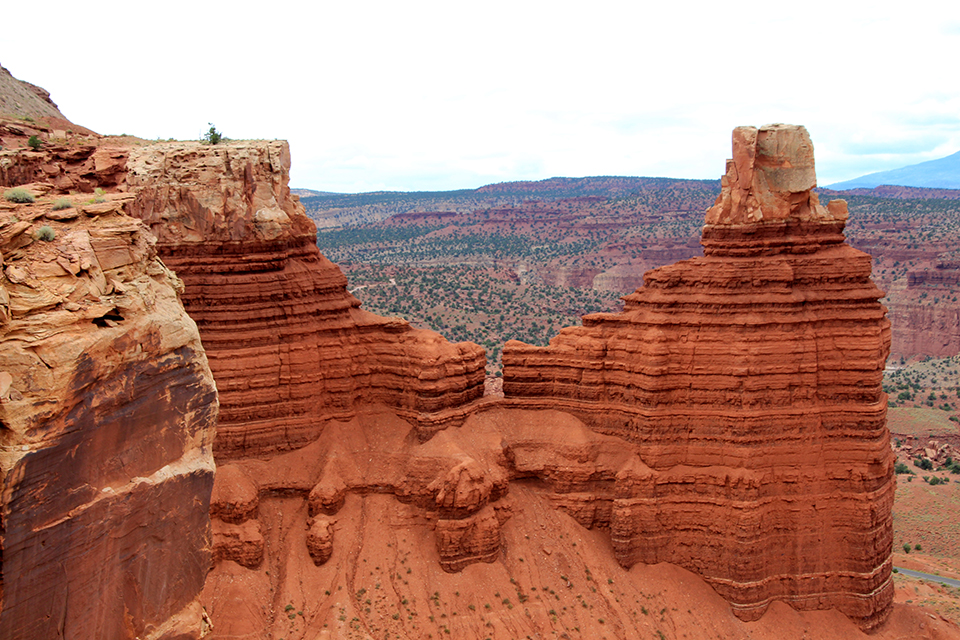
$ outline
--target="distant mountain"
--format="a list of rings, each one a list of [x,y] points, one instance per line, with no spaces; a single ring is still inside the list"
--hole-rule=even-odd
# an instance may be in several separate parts
[[[891,199],[910,200],[930,199],[943,200],[960,200],[960,189],[926,188],[885,184],[872,188],[864,188],[860,187],[851,189],[839,190],[824,188],[820,188],[816,190],[823,202],[825,198],[844,198],[852,195]]]
[[[329,192],[300,188],[291,188],[290,190],[293,195],[296,195],[302,198],[305,197],[334,196],[339,194],[335,192]]]
[[[948,189],[960,189],[960,151],[949,156],[892,170],[869,174],[851,180],[828,185],[828,189],[843,190],[861,188],[869,189],[882,185],[892,185]]]

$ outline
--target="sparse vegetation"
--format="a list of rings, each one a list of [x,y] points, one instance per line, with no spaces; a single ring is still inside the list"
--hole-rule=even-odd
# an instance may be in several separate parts
[[[51,227],[46,225],[41,227],[36,231],[35,235],[35,239],[49,242],[53,241],[56,237],[56,231]]]
[[[4,192],[4,199],[10,202],[24,204],[35,202],[35,198],[30,192],[23,188],[19,187],[14,187],[16,188],[9,189]]]
[[[61,198],[56,201],[52,207],[52,210],[57,211],[68,209],[73,207],[72,202],[67,198]]]
[[[102,188],[98,187],[94,189],[94,197],[87,202],[93,204],[101,203],[105,202],[104,191]]]
[[[40,149],[43,145],[43,141],[37,135],[33,135],[29,137],[27,144],[30,148],[35,151]]]

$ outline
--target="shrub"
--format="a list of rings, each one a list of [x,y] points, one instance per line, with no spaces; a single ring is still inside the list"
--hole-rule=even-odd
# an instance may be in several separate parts
[[[912,473],[909,468],[905,463],[901,462],[897,462],[895,465],[895,473],[899,475],[900,474],[907,474]]]
[[[914,545],[914,550],[919,551],[923,550],[922,549],[921,544],[918,543]]]
[[[37,231],[35,235],[36,239],[41,240],[48,242],[53,241],[56,237],[56,232],[52,227],[48,226],[41,226]]]
[[[31,149],[35,150],[39,150],[43,143],[41,139],[36,135],[32,135],[28,140],[27,144]]]
[[[105,202],[104,194],[104,190],[98,186],[94,191],[94,197],[87,201],[89,203],[93,204]]]
[[[63,210],[68,209],[73,207],[72,202],[67,198],[59,198],[54,204],[52,208],[55,211]]]
[[[202,140],[204,143],[215,145],[226,139],[222,136],[222,132],[219,132],[212,123],[207,123],[210,125],[208,131],[202,135]]]
[[[911,545],[908,543],[904,543],[903,548],[904,553],[905,553],[909,554],[911,550]]]
[[[19,203],[33,203],[35,200],[34,196],[25,189],[21,188],[13,188],[4,192],[4,199],[10,202]]]

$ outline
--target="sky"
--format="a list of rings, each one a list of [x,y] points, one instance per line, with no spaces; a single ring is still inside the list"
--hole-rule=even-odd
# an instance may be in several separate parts
[[[461,2],[326,0],[315,2],[83,2],[54,0],[41,3],[17,2],[3,8],[0,63],[18,78],[45,88],[69,120],[104,134],[131,134],[146,138],[198,139],[211,123],[228,138],[288,139],[292,153],[291,186],[326,191],[451,190],[505,181],[607,175],[716,179],[723,173],[733,127],[781,122],[805,125],[813,138],[820,186],[948,155],[960,150],[960,3],[954,1],[708,2],[509,1]]]

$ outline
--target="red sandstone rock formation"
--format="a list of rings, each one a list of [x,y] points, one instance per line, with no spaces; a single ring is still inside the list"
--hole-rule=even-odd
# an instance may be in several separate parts
[[[566,329],[545,348],[510,342],[504,348],[504,393],[512,407],[567,410],[595,429],[636,445],[636,454],[615,473],[610,511],[582,518],[609,522],[615,552],[621,564],[672,562],[700,573],[746,619],[756,619],[778,598],[800,609],[837,607],[866,629],[874,629],[888,617],[893,595],[891,572],[893,457],[885,424],[886,400],[880,385],[890,342],[889,323],[878,300],[883,294],[870,281],[870,257],[844,244],[845,202],[833,201],[825,209],[810,190],[815,186],[812,143],[803,127],[775,125],[734,130],[733,152],[717,203],[708,211],[703,236],[704,256],[647,272],[645,286],[627,297],[623,313],[586,315],[583,327]]]
[[[735,133],[735,157],[705,233],[706,257],[654,271],[623,314],[590,316],[583,330],[567,330],[547,350],[511,345],[512,402],[474,401],[482,374],[482,351],[361,312],[338,271],[312,248],[313,231],[287,189],[288,152],[284,143],[247,143],[213,147],[179,143],[118,153],[94,182],[133,191],[57,213],[42,205],[16,208],[17,220],[0,221],[0,245],[6,264],[0,296],[0,375],[3,586],[0,619],[2,637],[196,637],[202,621],[194,596],[211,557],[206,527],[213,389],[192,326],[169,287],[178,281],[152,254],[146,233],[119,212],[125,207],[143,217],[161,238],[161,251],[183,274],[228,408],[212,502],[214,566],[202,593],[221,637],[468,637],[544,635],[651,637],[655,618],[679,635],[709,627],[722,637],[785,637],[782,621],[797,625],[779,602],[752,627],[732,618],[725,603],[695,576],[672,566],[642,564],[669,559],[700,572],[742,617],[754,618],[776,597],[801,608],[838,606],[865,628],[873,629],[888,612],[891,467],[878,378],[889,336],[864,257],[843,244],[841,203],[824,209],[808,191],[813,182],[812,150],[804,132],[775,127]],[[86,172],[17,155],[38,196],[58,191],[57,179]],[[902,616],[880,633],[894,637],[940,634],[939,622]],[[826,639],[858,635],[842,616],[825,611],[817,620]],[[55,244],[33,242],[40,210],[59,235]]]
[[[359,403],[384,402],[413,424],[421,438],[463,420],[473,401],[482,395],[486,361],[482,348],[471,343],[451,344],[433,332],[415,329],[403,320],[382,318],[359,309],[359,301],[347,292],[343,273],[319,253],[315,244],[315,228],[287,187],[290,158],[286,142],[234,142],[215,146],[194,143],[165,143],[134,149],[129,158],[127,186],[136,197],[129,210],[145,221],[158,236],[160,256],[185,281],[184,305],[198,324],[220,395],[221,408],[216,450],[219,459],[261,455],[303,446],[316,438],[331,419],[350,419]]]
[[[203,622],[198,596],[211,561],[209,505],[214,469],[212,449],[217,410],[216,391],[195,324],[185,313],[177,295],[183,284],[156,257],[153,237],[140,221],[119,213],[124,197],[88,205],[73,197],[73,207],[53,212],[49,185],[33,185],[36,204],[0,203],[0,248],[3,270],[0,280],[0,594],[0,637],[7,639],[68,638],[199,638]],[[45,226],[55,237],[42,241]]]

